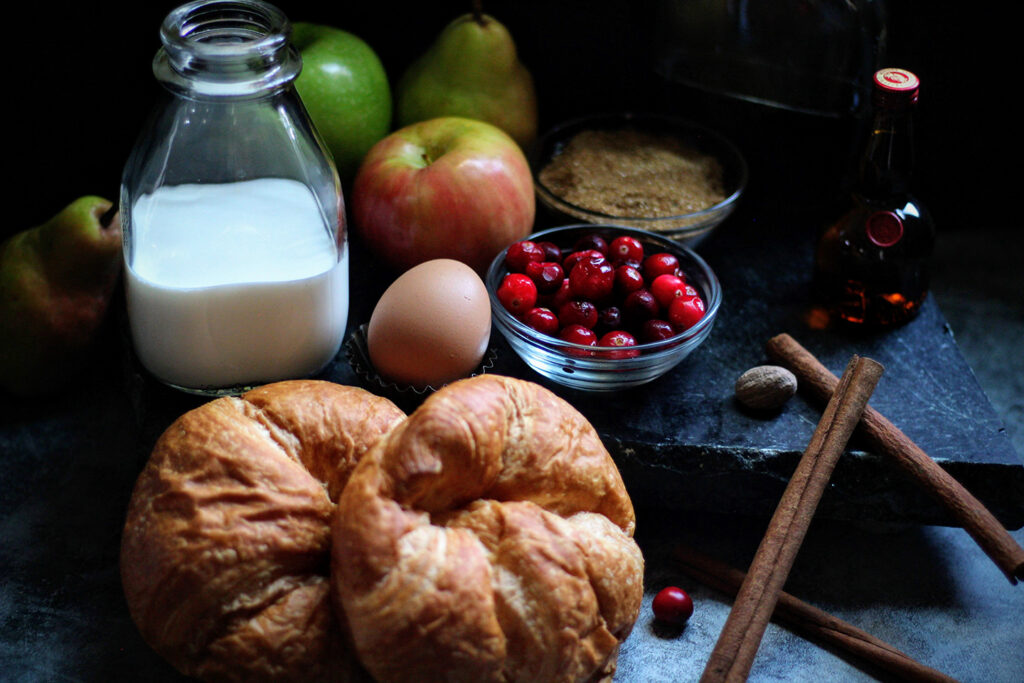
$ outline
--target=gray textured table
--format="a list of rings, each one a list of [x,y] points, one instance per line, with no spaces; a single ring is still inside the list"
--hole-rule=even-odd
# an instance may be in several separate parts
[[[1020,464],[932,301],[915,323],[887,335],[856,339],[805,330],[800,322],[808,291],[798,268],[776,268],[781,252],[795,264],[807,255],[798,238],[757,240],[766,226],[740,215],[700,248],[724,279],[726,308],[709,341],[684,364],[648,387],[601,399],[555,388],[589,415],[618,458],[638,508],[638,537],[647,557],[647,600],[662,586],[673,583],[692,591],[697,611],[684,630],[667,630],[652,623],[648,602],[621,655],[619,681],[696,680],[729,610],[729,599],[684,577],[670,559],[673,543],[680,540],[742,568],[753,555],[775,501],[817,421],[818,411],[798,396],[777,416],[754,416],[738,410],[731,397],[731,384],[740,371],[763,360],[763,343],[774,332],[790,331],[836,370],[855,352],[881,360],[888,367],[872,403],[973,489],[1012,527],[1021,525]],[[116,563],[123,512],[135,478],[159,431],[199,400],[157,386],[131,364],[119,333],[112,329],[107,352],[83,383],[65,395],[39,403],[2,398],[0,437],[0,679],[16,681],[178,680],[178,675],[147,648],[132,625],[123,602]],[[1013,586],[960,529],[937,525],[944,515],[883,458],[854,448],[845,455],[797,561],[787,590],[876,635],[922,661],[966,681],[1011,682],[1024,680],[1024,586]],[[878,674],[772,625],[753,668],[751,680],[860,680]],[[500,346],[497,370],[537,379]],[[355,381],[341,358],[324,375],[337,381]],[[356,301],[350,323],[363,322],[373,304]],[[357,268],[358,288],[380,286]]]

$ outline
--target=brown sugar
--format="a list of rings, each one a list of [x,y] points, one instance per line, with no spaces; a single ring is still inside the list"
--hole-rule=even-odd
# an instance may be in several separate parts
[[[551,193],[576,206],[611,216],[636,217],[664,217],[688,214],[711,207],[725,199],[722,167],[717,159],[690,148],[676,138],[625,129],[621,130],[591,130],[578,133],[540,172],[539,180]]]

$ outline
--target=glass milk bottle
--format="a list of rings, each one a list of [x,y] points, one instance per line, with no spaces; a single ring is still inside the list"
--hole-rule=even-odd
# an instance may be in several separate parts
[[[130,329],[136,356],[148,371],[164,383],[189,392],[214,395],[236,393],[256,384],[314,374],[334,358],[342,341],[348,314],[348,257],[343,202],[338,175],[292,86],[302,61],[288,40],[290,25],[281,10],[258,0],[202,0],[180,6],[168,15],[159,30],[163,45],[152,62],[155,76],[167,91],[127,162],[122,181],[120,208],[124,230],[125,285]]]

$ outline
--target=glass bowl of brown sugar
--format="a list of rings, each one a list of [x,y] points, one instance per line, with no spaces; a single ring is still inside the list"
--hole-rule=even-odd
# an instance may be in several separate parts
[[[624,226],[650,231],[693,247],[733,212],[747,184],[748,168],[745,159],[732,142],[709,128],[671,116],[654,114],[624,113],[592,116],[564,122],[542,135],[530,153],[536,191],[541,207],[561,219],[568,218],[589,223]]]

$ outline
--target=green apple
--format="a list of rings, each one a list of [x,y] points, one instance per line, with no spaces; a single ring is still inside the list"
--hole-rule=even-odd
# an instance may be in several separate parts
[[[298,22],[293,25],[292,42],[302,56],[303,68],[296,82],[296,89],[316,127],[332,155],[342,181],[347,183],[354,175],[363,157],[370,147],[390,132],[392,112],[392,97],[386,72],[379,58],[369,45],[354,34],[328,26]]]
[[[0,390],[22,395],[41,394],[58,389],[73,379],[97,336],[121,270],[122,254],[120,222],[117,215],[110,216],[111,202],[99,197],[87,196],[76,200],[47,222],[37,227],[15,234],[0,245]]]

